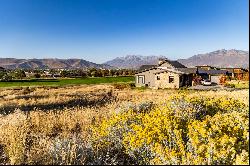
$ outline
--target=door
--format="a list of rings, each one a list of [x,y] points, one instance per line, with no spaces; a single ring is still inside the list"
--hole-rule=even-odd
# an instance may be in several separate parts
[[[145,76],[138,76],[138,84],[144,84],[145,82]]]

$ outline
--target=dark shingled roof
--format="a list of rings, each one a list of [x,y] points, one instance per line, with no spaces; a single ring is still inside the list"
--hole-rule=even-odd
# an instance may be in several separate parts
[[[227,74],[231,73],[232,73],[232,72],[225,70],[203,70],[199,69],[198,72],[201,74],[226,74],[229,73]]]
[[[200,67],[198,68],[203,67],[208,67],[215,68],[213,66],[207,65],[198,65],[194,67]]]
[[[162,59],[160,60],[164,62],[163,63],[159,65],[144,65],[140,66],[140,67],[136,73],[135,74],[141,73],[142,72],[151,70],[156,69],[158,68],[156,67],[161,67],[164,63],[168,63],[170,64],[175,68],[187,68],[187,67],[177,61],[173,61],[166,59]]]
[[[177,61],[173,61],[166,59],[162,61],[165,61],[163,63],[164,65],[164,63],[168,63],[175,67],[176,68],[185,68],[187,67]],[[162,64],[160,65],[159,66],[163,65]]]
[[[234,70],[234,68],[220,68],[220,70],[225,70],[231,72],[235,71]]]
[[[196,74],[197,68],[178,68],[177,70],[184,72],[186,74]]]
[[[140,73],[151,70],[157,69],[157,67],[153,67],[151,68],[150,68],[143,70],[140,71],[140,70],[135,73],[136,74]]]
[[[142,65],[141,67],[140,65],[139,71],[143,71],[144,70],[156,67],[158,65]]]

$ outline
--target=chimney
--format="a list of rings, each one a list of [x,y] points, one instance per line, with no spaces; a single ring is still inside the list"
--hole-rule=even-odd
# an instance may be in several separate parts
[[[163,61],[161,60],[159,60],[158,65],[164,64],[163,63]]]
[[[196,69],[196,74],[199,74],[199,70],[197,66]]]
[[[159,58],[158,63],[159,66],[164,63],[164,59],[163,58]]]

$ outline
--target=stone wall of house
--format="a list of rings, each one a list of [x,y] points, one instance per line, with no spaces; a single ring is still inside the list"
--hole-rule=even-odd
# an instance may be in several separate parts
[[[180,86],[180,75],[172,72],[163,72],[165,73],[160,73],[155,75],[155,87],[158,88],[179,88]],[[174,80],[173,83],[169,83],[169,77],[172,76],[173,76]],[[157,80],[157,76],[161,77],[160,78],[160,80]]]

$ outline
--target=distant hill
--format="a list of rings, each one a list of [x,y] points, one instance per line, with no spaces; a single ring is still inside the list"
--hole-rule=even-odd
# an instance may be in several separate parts
[[[110,66],[105,64],[98,64],[84,60],[80,59],[25,59],[5,58],[0,58],[0,66],[1,66],[7,69],[23,68],[24,69],[36,69],[34,68],[44,69],[48,68],[49,69],[57,69],[61,68],[68,69],[75,69],[79,68],[83,69],[90,68],[107,68],[105,69],[114,68]]]
[[[242,67],[247,68],[249,65],[249,52],[247,51],[237,50],[233,49],[229,50],[222,49],[216,51],[204,54],[198,54],[186,59],[178,59],[177,61],[181,63],[187,67],[193,67],[199,65],[209,65],[217,67]],[[138,69],[143,65],[157,65],[158,63],[158,59],[161,58],[167,58],[163,56],[147,56],[130,55],[123,57],[119,57],[105,63],[103,64],[106,64],[120,68],[133,68]]]
[[[249,67],[249,51],[245,51],[233,49],[228,50],[222,49],[213,52],[202,54],[195,55],[189,58],[185,59],[179,59],[178,61],[184,65],[188,67],[193,67],[199,65],[209,65],[217,67],[242,67],[246,68]]]
[[[158,64],[158,59],[161,58],[167,58],[164,56],[150,56],[132,55],[128,55],[124,57],[118,57],[112,60],[108,61],[103,64],[105,64],[119,68],[127,68],[138,69],[140,66],[145,65],[153,65]]]

